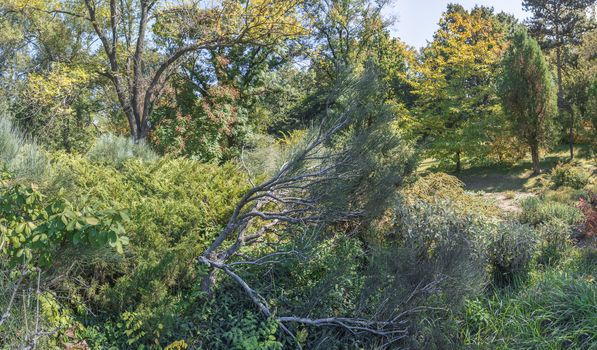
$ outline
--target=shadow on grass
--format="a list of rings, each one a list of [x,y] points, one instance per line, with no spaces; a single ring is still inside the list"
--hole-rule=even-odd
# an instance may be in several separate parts
[[[509,191],[524,192],[529,192],[541,184],[542,180],[546,180],[548,175],[557,164],[569,161],[569,155],[566,147],[562,146],[555,149],[542,158],[540,164],[543,174],[536,176],[532,175],[530,159],[525,159],[512,166],[497,165],[479,166],[466,169],[457,174],[453,172],[449,173],[456,176],[465,183],[465,188],[470,191],[501,192]],[[597,172],[585,145],[578,145],[575,160],[580,161],[584,166],[592,168]],[[426,166],[428,171],[447,171],[437,167],[428,162]]]

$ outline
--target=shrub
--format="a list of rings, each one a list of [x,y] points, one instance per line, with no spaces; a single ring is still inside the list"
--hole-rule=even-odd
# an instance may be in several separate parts
[[[507,285],[525,277],[532,257],[536,240],[530,227],[514,222],[503,222],[497,226],[497,229],[487,248],[487,258],[491,271],[494,283],[499,286]]]
[[[417,202],[421,202],[434,205],[440,203],[443,205],[449,204],[457,215],[481,215],[489,217],[494,217],[500,212],[497,208],[486,200],[473,195],[464,190],[464,183],[456,177],[441,172],[439,173],[433,173],[419,178],[413,183],[406,187],[403,191],[404,196],[407,204],[413,204]]]
[[[583,221],[583,213],[578,208],[563,203],[555,202],[536,197],[528,197],[521,201],[522,211],[520,220],[524,223],[535,225],[556,219],[564,222],[569,225],[574,225]]]
[[[578,209],[579,208],[583,214],[585,219],[579,226],[579,230],[581,234],[581,238],[590,238],[597,237],[597,195],[591,194],[588,199],[580,198],[578,205]]]
[[[136,158],[147,162],[156,160],[158,157],[155,152],[152,151],[149,145],[142,141],[136,145],[131,138],[120,136],[115,136],[111,134],[104,134],[97,139],[94,145],[87,154],[87,156],[91,161],[108,165],[119,167],[128,159]]]
[[[568,164],[562,164],[560,163],[552,170],[551,175],[551,180],[553,184],[556,188],[566,186],[576,189],[581,189],[588,184],[591,176],[591,172],[579,166],[567,163]]]
[[[76,249],[64,249],[57,265],[76,264],[77,269],[71,280],[84,281],[85,288],[67,281],[56,289],[60,296],[70,300],[79,300],[98,315],[109,315],[108,319],[86,315],[84,319],[99,344],[109,344],[120,349],[136,348],[141,344],[166,344],[187,337],[189,324],[204,316],[194,314],[197,304],[202,302],[193,289],[197,279],[196,257],[201,254],[226,222],[235,203],[248,186],[245,174],[236,164],[228,163],[220,166],[182,159],[162,159],[148,164],[135,158],[125,162],[117,169],[92,162],[77,155],[55,154],[53,161],[53,188],[64,188],[64,195],[76,206],[87,205],[102,210],[114,210],[127,209],[130,220],[123,224],[130,240],[122,259],[99,252],[92,254]],[[127,335],[132,329],[117,328],[118,323],[122,324],[126,313],[135,317],[135,334]],[[198,317],[190,320],[189,313]],[[125,346],[129,339],[133,344]],[[104,343],[103,336],[110,338]]]
[[[0,116],[0,161],[15,178],[19,180],[42,181],[47,172],[48,168],[48,161],[43,151],[35,144],[31,142],[27,142],[25,139],[6,117]]]
[[[9,164],[9,169],[17,179],[22,179],[36,181],[40,181],[44,179],[49,169],[49,163],[45,153],[34,144],[28,143],[23,145],[14,159]]]
[[[5,117],[0,116],[0,161],[5,164],[10,163],[16,156],[23,142],[22,137],[18,133],[13,127],[12,123]]]
[[[373,295],[378,300],[390,300],[389,310],[394,302],[402,311],[411,308],[436,309],[421,316],[413,315],[407,319],[411,328],[408,336],[403,344],[405,348],[415,348],[422,349],[458,347],[458,342],[455,338],[451,314],[460,311],[465,299],[481,292],[486,282],[481,244],[482,237],[489,227],[485,222],[457,214],[446,202],[433,205],[420,203],[410,207],[401,208],[398,217],[397,232],[398,244],[391,246],[383,254],[377,253],[377,259],[373,260],[364,285],[366,295]]]
[[[562,220],[555,219],[541,224],[536,228],[539,236],[538,253],[537,261],[538,263],[546,266],[555,264],[560,260],[570,246],[571,242],[572,228]]]

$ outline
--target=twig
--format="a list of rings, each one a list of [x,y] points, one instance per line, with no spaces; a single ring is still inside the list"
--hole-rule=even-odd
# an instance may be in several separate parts
[[[5,311],[0,319],[0,325],[1,325],[7,320],[10,315],[10,312],[15,298],[21,283],[24,277],[28,274],[27,270],[23,267],[21,271],[21,276],[20,274],[19,278],[15,284],[15,286],[12,293]]]

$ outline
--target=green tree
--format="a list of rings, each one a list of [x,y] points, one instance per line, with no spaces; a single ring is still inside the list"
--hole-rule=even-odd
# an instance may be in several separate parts
[[[370,63],[376,66],[386,86],[384,90],[386,101],[395,104],[396,111],[404,110],[403,105],[411,104],[414,99],[408,75],[409,69],[414,60],[414,51],[399,40],[390,37],[389,28],[391,22],[383,18],[381,11],[391,1],[385,0],[308,0],[303,3],[311,34],[303,44],[306,49],[305,58],[311,63],[304,79],[308,84],[299,82],[300,87],[307,86],[300,95],[305,95],[303,103],[288,112],[289,117],[284,119],[282,123],[276,123],[270,130],[278,128],[277,132],[308,127],[313,121],[313,117],[322,113],[329,107],[329,96],[336,93],[349,70],[355,73],[363,72]]]
[[[314,67],[319,74],[324,76],[320,78],[322,82],[326,79],[336,85],[338,77],[344,73],[346,69],[365,62],[370,55],[374,42],[378,36],[383,34],[387,28],[389,23],[382,18],[381,11],[387,5],[388,0],[375,1],[371,0],[309,0],[305,2],[305,7],[313,34],[312,38],[313,50],[315,54]]]
[[[267,100],[271,94],[284,94],[283,90],[296,88],[299,81],[293,82],[295,86],[286,86],[281,89],[272,79],[293,62],[297,54],[295,39],[280,41],[267,47],[252,45],[247,45],[209,50],[207,60],[204,54],[200,54],[182,66],[172,79],[170,84],[151,119],[152,124],[156,125],[150,135],[150,139],[155,146],[165,153],[187,156],[207,161],[222,161],[238,155],[243,147],[250,143],[255,134],[266,132],[268,126],[277,118]]]
[[[591,116],[596,113],[591,107],[597,99],[597,96],[591,94],[592,85],[597,82],[597,29],[584,34],[583,42],[576,50],[576,58],[573,66],[568,72],[564,81],[564,88],[565,92],[564,97],[572,119],[576,135],[585,131],[586,122],[590,122]]]
[[[462,157],[466,155],[473,157],[482,149],[487,140],[485,132],[488,128],[488,124],[499,111],[499,102],[493,87],[501,55],[504,49],[507,26],[488,8],[476,7],[469,12],[459,5],[449,5],[440,22],[440,28],[436,31],[433,41],[423,50],[415,90],[418,97],[416,112],[416,132],[429,142],[429,154],[440,159],[454,159],[456,171],[460,171],[462,166]]]
[[[549,125],[551,120],[557,112],[557,91],[548,65],[536,40],[529,37],[526,29],[520,29],[514,35],[510,46],[503,59],[503,71],[498,88],[506,114],[511,119],[514,129],[527,143],[531,150],[533,174],[538,175],[541,171],[539,162],[540,160],[539,149],[545,143],[549,133]]]
[[[555,51],[555,59],[558,94],[558,107],[560,114],[565,107],[570,110],[570,106],[565,106],[564,89],[564,72],[570,64],[565,56],[566,49],[581,43],[584,34],[595,25],[588,20],[587,9],[595,4],[595,0],[523,0],[523,8],[533,14],[527,23],[531,33],[539,42],[542,48],[548,52]],[[571,160],[574,156],[574,113],[570,113],[569,123],[568,121],[570,154]]]
[[[9,0],[9,6],[13,12],[45,13],[64,21],[79,20],[89,29],[90,37],[97,39],[97,44],[88,48],[96,57],[99,74],[106,78],[113,86],[121,112],[126,118],[131,136],[136,141],[147,138],[151,127],[149,118],[171,77],[193,53],[201,53],[218,48],[249,44],[265,46],[280,37],[297,36],[304,32],[296,11],[298,1],[248,0],[226,0],[210,4],[198,2],[179,4],[155,0],[144,0],[131,2],[82,0],[53,2],[42,0],[33,1]]]

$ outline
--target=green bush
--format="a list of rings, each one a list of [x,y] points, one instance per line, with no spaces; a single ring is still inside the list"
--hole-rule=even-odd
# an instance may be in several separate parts
[[[126,160],[134,158],[142,160],[147,162],[156,160],[158,157],[155,152],[152,151],[149,145],[142,141],[138,143],[133,142],[129,137],[117,136],[110,134],[104,134],[98,138],[92,148],[88,151],[87,156],[93,162],[120,167]]]
[[[6,117],[0,116],[0,161],[5,164],[8,164],[17,154],[23,142],[22,138],[14,128],[12,124]]]
[[[581,189],[586,186],[589,182],[591,176],[591,172],[579,166],[568,163],[564,164],[561,163],[555,166],[551,172],[551,180],[554,186],[557,188],[564,186],[567,186],[576,189]]]
[[[49,166],[48,160],[44,152],[34,144],[30,143],[23,144],[15,158],[9,163],[9,170],[13,173],[16,178],[38,182],[44,180],[48,172]]]
[[[490,267],[494,283],[499,286],[507,285],[524,278],[527,272],[533,255],[536,239],[533,232],[529,226],[510,221],[499,224],[495,233],[488,244],[487,251],[487,260]]]
[[[244,171],[235,164],[216,165],[181,159],[162,159],[149,163],[136,159],[125,160],[118,169],[91,162],[80,156],[56,154],[53,159],[53,189],[63,188],[64,195],[76,206],[85,204],[100,210],[127,210],[130,220],[123,225],[130,240],[122,259],[99,252],[93,254],[79,250],[64,249],[59,264],[76,264],[78,273],[73,279],[83,281],[89,287],[83,288],[67,281],[58,288],[61,295],[83,303],[98,315],[109,315],[108,319],[83,314],[78,316],[90,327],[89,333],[100,332],[98,339],[107,334],[111,345],[121,349],[136,348],[141,344],[158,343],[164,345],[187,336],[190,313],[194,315],[196,303],[202,302],[197,295],[189,295],[202,271],[197,269],[196,257],[202,253],[227,221],[235,203],[248,186]],[[124,315],[133,316],[140,327],[134,330],[116,327],[124,322]]]
[[[571,245],[572,227],[559,219],[555,219],[538,225],[537,230],[539,238],[537,262],[542,265],[547,266],[553,265],[561,259]]]
[[[537,197],[529,197],[522,200],[521,203],[522,211],[520,219],[523,223],[527,223],[535,225],[553,220],[559,220],[564,222],[569,225],[574,225],[580,223],[584,219],[582,212],[576,207],[562,203],[547,200]]]
[[[399,209],[395,243],[377,253],[367,274],[368,278],[365,282],[365,295],[369,295],[378,300],[390,300],[387,309],[395,305],[401,310],[411,308],[436,309],[421,315],[414,314],[406,319],[411,329],[403,344],[405,348],[431,349],[436,348],[457,348],[459,343],[454,334],[454,323],[451,315],[460,311],[466,298],[474,296],[482,291],[486,283],[481,238],[490,225],[481,220],[459,215],[445,202],[432,205],[421,203]],[[419,292],[424,288],[427,292]]]

